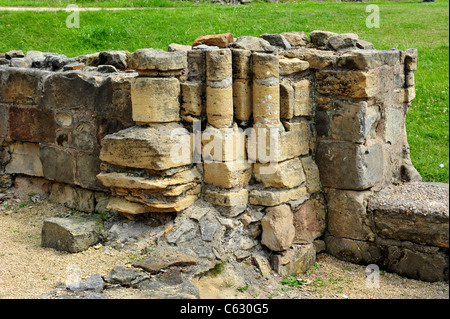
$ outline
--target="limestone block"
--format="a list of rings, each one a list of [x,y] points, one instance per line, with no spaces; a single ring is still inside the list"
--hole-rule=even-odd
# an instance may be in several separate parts
[[[303,80],[291,82],[294,89],[294,116],[304,116],[309,117],[313,115],[313,99],[312,95],[313,89],[310,80],[306,79],[301,79]]]
[[[182,97],[181,110],[181,115],[191,115],[196,117],[200,117],[202,113],[206,108],[206,106],[203,101],[205,97],[205,86],[203,82],[197,81],[189,81],[181,83],[181,93]]]
[[[383,157],[381,145],[375,144],[368,146],[339,141],[321,140],[318,145],[316,153],[316,162],[319,168],[322,185],[326,187],[345,189],[363,190],[374,186],[382,181],[383,173]]]
[[[67,207],[75,209],[79,211],[90,213],[95,212],[95,195],[93,191],[88,190],[81,188],[61,183],[52,183],[50,190],[49,200],[63,205]]]
[[[261,221],[262,229],[262,236],[261,243],[273,251],[282,251],[288,249],[292,244],[295,234],[295,229],[293,223],[293,215],[289,205],[282,205],[280,206],[271,207],[266,209],[266,213]]]
[[[223,34],[207,35],[203,35],[197,38],[193,43],[192,47],[195,47],[202,44],[210,46],[216,46],[220,48],[228,48],[228,44],[232,42],[233,42],[233,35],[230,33],[225,33]]]
[[[166,52],[162,50],[158,49],[139,49],[129,55],[127,60],[128,68],[138,70],[138,71],[145,70],[168,71],[172,71],[181,70],[187,68],[187,57],[186,53],[181,51],[171,52]]]
[[[131,96],[133,120],[140,123],[150,123],[167,122],[180,121],[180,105],[179,101],[180,89],[180,84],[178,80],[174,78],[135,78],[131,87]]]
[[[288,75],[298,73],[306,70],[309,69],[309,62],[300,60],[301,59],[295,58],[284,58],[280,57],[279,64],[280,62],[280,74],[283,75]]]
[[[37,142],[53,143],[55,139],[55,123],[53,111],[49,110],[42,110],[35,108],[11,106],[9,109],[9,134],[12,139],[20,141]]]
[[[374,241],[375,237],[369,215],[367,211],[367,203],[372,193],[371,191],[348,191],[332,189],[326,189],[326,195],[328,202],[328,230],[331,235],[341,237],[361,240]]]
[[[305,245],[294,245],[288,250],[279,254],[273,254],[271,262],[274,269],[279,275],[283,277],[296,276],[307,273],[313,267],[316,260],[316,252],[315,248],[313,244],[309,244]]]
[[[40,157],[40,151],[38,143],[26,143],[16,142],[9,145],[9,147],[11,154],[11,158],[9,162],[5,168],[5,172],[11,174],[23,174],[33,176],[44,176],[42,164]]]
[[[237,119],[241,121],[245,121],[245,122],[249,120],[252,113],[253,105],[252,94],[252,90],[253,84],[251,80],[239,79],[235,79],[233,82],[233,95],[234,115]]]
[[[317,165],[313,159],[309,156],[306,156],[301,158],[302,165],[306,178],[306,184],[308,191],[308,193],[315,193],[319,191],[320,191],[320,179],[319,170]]]
[[[158,125],[147,127],[132,127],[104,137],[102,141],[102,148],[100,154],[100,159],[105,162],[116,165],[128,167],[153,169],[156,170],[165,170],[170,168],[184,166],[192,163],[192,157],[191,136],[189,132],[180,125]]]
[[[91,246],[97,244],[100,240],[100,232],[102,228],[102,224],[97,220],[79,217],[63,218],[53,217],[44,221],[41,237],[41,247],[48,247],[63,251],[74,253],[80,252],[85,250]]]
[[[300,186],[300,187],[289,189],[255,189],[251,190],[249,196],[249,200],[250,204],[256,205],[267,206],[275,206],[307,196],[307,192],[306,187]]]
[[[225,188],[242,187],[246,186],[249,182],[251,178],[252,172],[252,165],[246,161],[240,162],[204,162],[204,182],[212,185]]]
[[[293,222],[295,229],[295,235],[293,243],[298,244],[309,244],[324,234],[326,227],[326,218],[325,201],[320,197],[316,198],[310,198],[297,209],[293,213]]]
[[[366,101],[357,103],[351,102],[337,101],[333,103],[333,110],[330,123],[331,131],[331,135],[333,139],[359,143],[364,143],[367,139],[375,136],[375,132],[380,116],[377,106],[369,106]],[[394,125],[398,125],[398,122]]]
[[[231,127],[233,123],[233,90],[231,85],[223,88],[206,86],[206,110],[208,123],[213,126],[218,128]]]
[[[348,71],[344,72],[340,71],[323,70],[316,73],[317,85],[317,92],[325,95],[329,95],[338,97],[361,98],[365,98],[374,97],[377,93],[377,79],[376,74],[372,72],[352,71]]]
[[[305,175],[303,171],[302,162],[297,158],[293,158],[295,159],[288,160],[274,164],[273,163],[273,168],[269,168],[270,163],[268,164],[264,164],[254,163],[254,174],[256,181],[263,183],[265,187],[270,187],[281,188],[286,187],[293,188],[301,185],[305,180]]]
[[[41,144],[40,151],[40,157],[42,164],[43,172],[43,176],[47,179],[58,182],[70,184],[74,184],[74,157],[72,153],[67,150],[61,148],[44,145]]]
[[[239,129],[236,123],[233,127],[221,128],[216,128],[208,125],[202,134],[202,157],[204,161],[216,161],[221,162],[242,161],[246,159],[245,140],[245,132]]]

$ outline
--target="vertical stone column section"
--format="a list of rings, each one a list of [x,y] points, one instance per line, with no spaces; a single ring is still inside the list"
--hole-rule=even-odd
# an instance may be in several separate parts
[[[252,79],[251,58],[252,54],[250,50],[236,49],[232,49],[233,93],[234,112],[236,119],[240,120],[245,127],[252,113]]]
[[[279,60],[277,55],[264,53],[255,52],[252,54],[253,64],[253,115],[255,125],[259,127],[271,127],[280,125],[280,100],[279,77]]]
[[[217,50],[210,50],[206,51],[206,101],[207,123],[217,128],[222,128],[231,127],[233,123],[233,99],[232,76],[232,57],[230,49],[221,49]]]

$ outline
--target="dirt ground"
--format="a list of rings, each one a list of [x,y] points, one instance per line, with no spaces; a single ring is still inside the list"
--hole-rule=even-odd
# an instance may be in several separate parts
[[[44,201],[35,204],[27,198],[2,197],[0,192],[0,299],[34,299],[55,289],[58,284],[67,282],[75,275],[84,278],[99,273],[106,277],[116,264],[128,265],[138,257],[129,250],[100,245],[94,246],[83,252],[71,254],[40,246],[40,239],[43,222],[47,217],[62,216],[73,213],[70,209]],[[263,278],[256,272],[256,267],[249,262],[235,263],[224,263],[217,274],[208,274],[193,282],[199,289],[201,298],[224,299],[258,298],[265,299],[295,298],[310,299],[330,298],[347,299],[408,299],[412,298],[429,299],[449,299],[449,287],[447,282],[430,283],[409,279],[390,273],[380,272],[379,277],[379,288],[366,286],[366,267],[340,261],[324,253],[317,255],[316,265],[309,273],[293,279],[292,283],[279,284],[285,279],[274,274],[267,278]],[[149,295],[131,288],[104,292],[110,299],[151,298]]]

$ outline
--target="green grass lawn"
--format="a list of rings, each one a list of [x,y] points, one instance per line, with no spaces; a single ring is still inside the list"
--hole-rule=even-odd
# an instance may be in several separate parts
[[[287,31],[302,31],[325,30],[339,33],[350,32],[357,33],[360,38],[374,43],[377,49],[396,48],[400,49],[417,48],[419,52],[418,68],[415,79],[417,95],[408,114],[407,127],[413,162],[425,180],[449,182],[449,0],[438,0],[434,3],[421,4],[416,1],[372,1],[368,3],[291,1],[273,4],[261,2],[238,6],[230,5],[214,5],[203,2],[164,0],[140,0],[72,1],[68,0],[48,1],[16,1],[0,0],[0,5],[43,5],[64,6],[71,2],[83,6],[135,6],[162,7],[158,9],[123,11],[80,12],[80,29],[68,29],[64,23],[69,13],[64,11],[56,12],[10,12],[0,11],[0,53],[14,49],[35,50],[61,53],[72,56],[101,51],[123,49],[132,52],[139,48],[149,47],[166,49],[169,43],[191,44],[199,35],[232,32],[235,37],[245,35],[259,36],[264,33],[277,33]],[[366,28],[367,4],[377,4],[380,9],[380,28]]]

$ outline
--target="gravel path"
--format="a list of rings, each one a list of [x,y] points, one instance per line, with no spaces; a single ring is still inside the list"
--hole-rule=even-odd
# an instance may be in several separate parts
[[[73,254],[65,253],[40,246],[40,234],[44,220],[49,217],[70,213],[69,209],[45,201],[35,204],[26,199],[13,198],[0,194],[0,298],[31,299],[54,290],[58,283],[66,283],[74,274],[84,279],[98,273],[106,276],[116,264],[128,265],[138,256],[125,249],[120,250],[107,246],[92,247],[84,252]],[[255,269],[250,263],[226,264],[225,270],[218,276],[207,275],[193,282],[199,287],[201,297],[210,298],[307,298],[311,299],[328,298],[362,298],[381,299],[392,298],[449,299],[448,283],[430,283],[407,279],[391,273],[381,273],[380,278],[380,288],[366,288],[365,267],[341,261],[326,254],[318,254],[316,267],[307,275],[301,276],[303,281],[299,288],[278,284],[283,279],[276,275],[265,280],[256,274]],[[152,297],[134,289],[119,289],[107,293],[109,298],[149,298]]]

